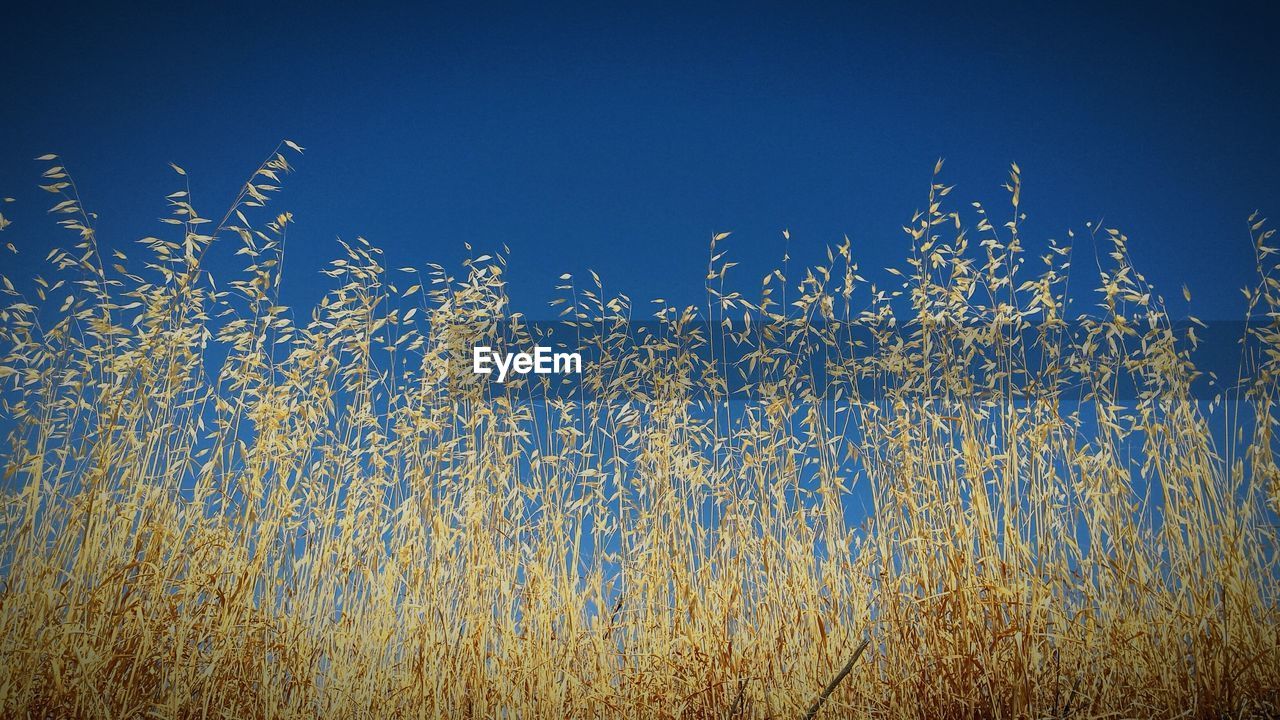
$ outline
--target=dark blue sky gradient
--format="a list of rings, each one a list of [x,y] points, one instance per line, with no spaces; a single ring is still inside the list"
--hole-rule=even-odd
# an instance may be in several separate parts
[[[738,288],[753,291],[782,254],[781,229],[791,228],[795,261],[813,260],[848,233],[866,270],[903,260],[902,226],[923,203],[934,159],[942,155],[957,207],[977,199],[1004,213],[1006,168],[1012,160],[1022,166],[1030,248],[1098,217],[1128,233],[1138,265],[1172,301],[1186,282],[1204,318],[1237,318],[1254,265],[1244,221],[1253,209],[1280,213],[1276,19],[1259,4],[1186,14],[1174,7],[1122,11],[1029,3],[1007,8],[862,9],[832,5],[654,5],[625,10],[605,3],[582,7],[462,5],[383,10],[362,3],[342,12],[303,8],[191,10],[174,5],[1,11],[0,194],[19,199],[0,208],[15,224],[0,236],[24,251],[0,258],[9,273],[28,270],[62,237],[43,216],[50,197],[34,189],[43,152],[58,152],[78,179],[87,207],[99,213],[102,240],[126,247],[137,238],[166,231],[164,195],[179,188],[168,161],[186,167],[202,214],[219,218],[249,172],[282,137],[307,147],[275,208],[296,213],[287,253],[286,301],[308,306],[329,284],[317,271],[340,251],[333,238],[363,236],[386,249],[389,267],[459,261],[469,240],[480,254],[510,244],[516,308],[543,318],[558,274],[592,268],[647,309],[650,297],[700,304],[709,235],[729,230]]]

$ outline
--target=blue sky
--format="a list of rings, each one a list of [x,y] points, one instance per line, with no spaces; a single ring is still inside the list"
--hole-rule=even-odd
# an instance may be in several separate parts
[[[448,6],[384,9],[359,4],[346,11],[121,5],[90,9],[6,9],[0,27],[0,63],[5,75],[0,108],[0,194],[18,199],[1,210],[15,222],[3,235],[24,253],[0,262],[24,272],[63,238],[42,215],[49,197],[34,189],[43,152],[58,152],[75,175],[105,242],[121,244],[166,230],[164,195],[178,188],[169,161],[189,170],[197,208],[219,217],[248,173],[282,137],[308,147],[277,206],[295,213],[285,280],[287,302],[307,306],[328,286],[320,267],[340,251],[334,239],[362,235],[386,249],[390,267],[461,260],[467,240],[483,253],[509,244],[512,251],[511,288],[517,309],[543,318],[558,274],[596,269],[610,288],[644,299],[700,304],[709,235],[728,230],[740,288],[751,290],[782,255],[781,229],[791,229],[795,262],[817,259],[846,233],[867,270],[898,262],[905,252],[900,228],[923,202],[934,160],[947,157],[943,180],[959,185],[952,198],[1003,207],[1005,171],[1012,160],[1022,167],[1028,238],[1043,241],[1098,217],[1128,233],[1139,268],[1172,300],[1186,282],[1202,318],[1235,318],[1254,263],[1244,221],[1253,209],[1276,212],[1280,194],[1274,13],[1245,5],[1181,15],[1176,7],[1124,10],[1027,4],[1012,7],[866,8],[826,5],[736,3],[719,5]]]

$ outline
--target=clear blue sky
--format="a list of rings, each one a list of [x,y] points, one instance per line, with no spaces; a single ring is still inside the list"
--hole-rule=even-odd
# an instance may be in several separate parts
[[[560,272],[593,269],[632,298],[700,302],[709,234],[728,230],[743,289],[752,289],[781,254],[781,229],[791,228],[797,260],[815,259],[846,233],[871,270],[902,258],[901,226],[922,203],[935,158],[948,158],[943,180],[958,184],[954,199],[999,205],[1008,162],[1023,168],[1029,238],[1044,239],[1098,217],[1128,232],[1140,268],[1172,299],[1185,281],[1203,318],[1235,317],[1242,306],[1237,289],[1253,276],[1244,219],[1254,208],[1280,214],[1277,22],[1262,6],[1207,7],[1188,15],[1176,7],[1124,10],[1027,3],[1011,7],[858,9],[834,4],[582,6],[427,6],[383,10],[361,3],[344,12],[231,7],[205,11],[170,5],[113,4],[93,10],[5,8],[0,19],[0,194],[19,200],[0,209],[16,223],[0,237],[23,248],[20,260],[4,253],[0,263],[22,271],[61,237],[41,218],[49,197],[34,190],[40,153],[58,152],[76,175],[105,242],[122,244],[163,230],[164,194],[177,188],[168,161],[190,171],[197,207],[218,217],[248,172],[285,136],[308,147],[278,207],[296,212],[287,266],[288,301],[308,305],[327,286],[317,270],[339,251],[333,238],[362,235],[387,249],[389,266],[458,261],[468,240],[482,253],[509,243],[516,308],[539,317]]]

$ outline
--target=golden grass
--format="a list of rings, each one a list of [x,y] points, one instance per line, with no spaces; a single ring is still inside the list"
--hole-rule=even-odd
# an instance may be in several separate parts
[[[459,273],[386,270],[378,250],[358,240],[328,270],[335,287],[301,324],[276,301],[288,213],[251,225],[287,170],[291,143],[271,155],[221,222],[201,218],[183,190],[171,196],[173,239],[144,239],[145,267],[98,243],[70,179],[52,155],[46,185],[77,244],[51,254],[56,277],[13,288],[0,313],[0,376],[10,437],[4,451],[3,588],[0,592],[0,711],[6,717],[524,717],[801,717],[865,639],[866,651],[816,711],[816,717],[1219,717],[1280,712],[1274,514],[1280,491],[1273,434],[1280,339],[1270,230],[1251,218],[1261,280],[1249,295],[1255,325],[1238,386],[1208,405],[1193,395],[1189,345],[1131,262],[1120,232],[1091,228],[1108,248],[1090,318],[1067,316],[1071,245],[1054,243],[1043,258],[1023,254],[1017,166],[1008,181],[1014,209],[1003,225],[979,207],[955,214],[941,204],[951,189],[935,182],[904,243],[907,261],[889,292],[863,281],[847,242],[793,278],[786,262],[749,297],[726,287],[725,234],[712,240],[705,309],[658,307],[657,334],[631,332],[632,302],[565,276],[562,310],[592,351],[580,389],[540,410],[526,399],[544,379],[469,384],[457,358],[466,335],[510,318],[502,258],[475,257]],[[718,394],[737,370],[725,358],[741,346],[751,401],[726,409]],[[204,258],[213,245],[249,263],[242,276],[213,278]],[[875,341],[862,348],[837,335],[854,329]],[[851,508],[869,498],[865,523]]]

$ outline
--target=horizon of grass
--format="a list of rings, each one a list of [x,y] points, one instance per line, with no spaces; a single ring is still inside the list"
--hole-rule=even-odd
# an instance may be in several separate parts
[[[888,287],[864,279],[846,239],[819,264],[792,272],[788,258],[748,293],[729,284],[728,233],[711,238],[704,307],[645,306],[564,274],[553,307],[593,356],[573,393],[549,394],[549,378],[477,383],[462,359],[474,339],[511,331],[526,345],[538,339],[508,303],[504,254],[472,256],[459,270],[383,267],[380,250],[359,238],[325,269],[334,286],[301,323],[279,300],[280,266],[290,213],[253,222],[291,169],[286,141],[255,171],[221,221],[200,216],[185,187],[170,195],[169,238],[145,237],[141,265],[100,242],[65,167],[51,154],[43,180],[74,246],[49,253],[55,276],[0,287],[0,398],[6,423],[0,588],[0,714],[9,717],[684,717],[1205,717],[1280,713],[1280,573],[1274,546],[1280,484],[1275,441],[1280,295],[1271,230],[1256,215],[1248,221],[1259,264],[1238,378],[1208,403],[1195,395],[1194,332],[1179,331],[1130,258],[1122,232],[1089,226],[1112,250],[1096,269],[1098,305],[1074,315],[1069,291],[1073,235],[1030,257],[1021,234],[1021,170],[1010,171],[1008,221],[995,220],[979,205],[952,212],[936,166],[925,206],[906,227],[907,250]],[[244,272],[215,277],[204,259],[214,243],[234,245]],[[852,326],[874,342],[862,345],[838,333]],[[631,332],[637,315],[664,332]],[[862,496],[871,502],[866,518],[850,511]]]

